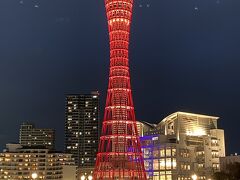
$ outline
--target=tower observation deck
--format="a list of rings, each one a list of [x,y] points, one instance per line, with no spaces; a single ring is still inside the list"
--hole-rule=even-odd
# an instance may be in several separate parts
[[[146,176],[142,154],[138,135],[131,89],[129,67],[129,39],[131,22],[132,18],[133,0],[105,0],[105,5],[108,23],[110,50],[110,68],[108,89],[106,103],[104,118],[95,168],[93,176],[94,180],[146,180]]]

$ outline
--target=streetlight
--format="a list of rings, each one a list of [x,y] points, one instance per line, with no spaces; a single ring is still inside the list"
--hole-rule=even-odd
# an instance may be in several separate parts
[[[197,180],[197,178],[198,178],[196,174],[195,174],[191,176],[193,180]]]
[[[38,178],[38,175],[35,171],[34,173],[32,173],[31,177],[33,178],[31,179],[35,179],[34,180]]]
[[[88,178],[88,180],[92,180],[93,179],[92,175],[89,175]]]
[[[82,175],[81,178],[81,180],[85,180],[85,175]]]

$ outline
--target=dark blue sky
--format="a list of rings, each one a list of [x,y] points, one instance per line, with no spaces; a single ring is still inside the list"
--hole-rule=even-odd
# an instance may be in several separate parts
[[[135,9],[133,19],[130,51],[132,83],[137,119],[152,122],[158,122],[164,117],[173,112],[180,110],[219,116],[219,126],[225,130],[227,149],[229,153],[239,152],[240,146],[238,142],[240,122],[239,118],[240,84],[240,0],[135,0]],[[0,123],[0,143],[1,147],[8,142],[18,141],[18,132],[20,124],[24,121],[33,121],[40,127],[49,127],[57,129],[57,147],[61,149],[63,145],[64,113],[64,99],[66,93],[86,93],[92,90],[99,90],[102,96],[102,110],[104,105],[108,78],[108,40],[107,27],[103,0],[0,0]]]

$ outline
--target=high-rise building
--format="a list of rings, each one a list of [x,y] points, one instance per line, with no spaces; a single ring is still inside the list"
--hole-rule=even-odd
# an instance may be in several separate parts
[[[73,154],[76,164],[79,168],[80,174],[90,173],[93,171],[96,159],[97,150],[98,146],[100,130],[99,111],[99,92],[93,92],[90,94],[72,94],[66,96],[66,104],[65,135],[65,152],[68,153]]]
[[[141,142],[148,179],[157,180],[187,180],[191,179],[193,175],[199,179],[212,179],[213,173],[220,170],[220,162],[219,157],[225,157],[225,149],[224,130],[218,129],[217,124],[218,117],[182,112],[176,112],[163,119],[156,127],[148,132],[141,138]]]
[[[72,158],[71,155],[52,151],[43,146],[42,147],[38,146],[26,147],[28,146],[23,146],[19,144],[7,144],[5,149],[0,155],[0,179],[13,180],[19,180],[26,179],[31,180],[31,179],[54,180],[52,179],[61,180],[76,180],[76,167]]]
[[[28,123],[23,123],[20,128],[19,139],[19,143],[24,146],[44,146],[52,150],[55,148],[55,131],[54,129],[38,128],[35,127],[34,124]]]
[[[108,23],[110,46],[110,68],[109,81],[105,111],[103,125],[94,173],[94,179],[109,180],[115,179],[122,180],[131,180],[136,179],[141,180],[145,180],[146,176],[140,144],[140,140],[138,135],[131,89],[129,67],[129,43],[130,27],[132,18],[133,0],[105,0],[105,4]]]

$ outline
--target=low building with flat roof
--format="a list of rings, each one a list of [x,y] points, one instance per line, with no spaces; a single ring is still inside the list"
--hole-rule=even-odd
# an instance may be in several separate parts
[[[47,148],[43,146],[34,146],[29,147],[18,144],[7,144],[5,149],[0,155],[0,179],[12,180],[23,179],[32,179],[32,175],[38,179],[47,180],[47,179],[64,180],[76,180],[76,171],[77,166],[75,166],[74,161],[71,155],[52,151]]]
[[[55,146],[55,131],[54,129],[46,128],[36,128],[34,124],[25,122],[25,123],[22,124],[20,128],[19,139],[19,143],[24,146],[43,146],[49,149],[54,150]]]

